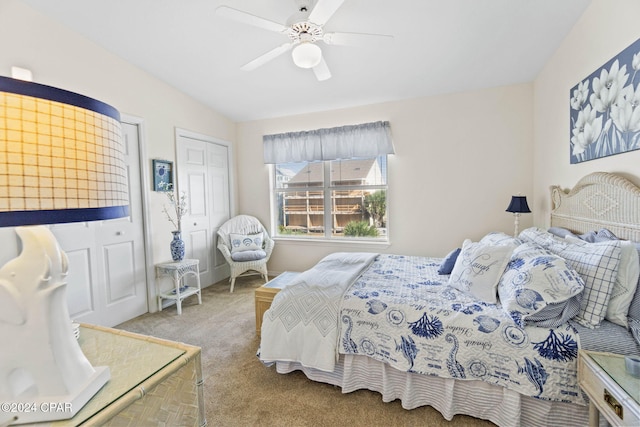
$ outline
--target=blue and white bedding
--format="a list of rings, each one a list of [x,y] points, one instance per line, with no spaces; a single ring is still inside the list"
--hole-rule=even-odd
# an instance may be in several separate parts
[[[542,230],[532,228],[523,231],[518,239],[499,233],[489,233],[477,243],[465,242],[460,251],[453,251],[446,259],[363,253],[334,253],[300,275],[277,295],[263,319],[260,358],[265,364],[284,361],[325,372],[333,372],[339,354],[364,356],[391,366],[398,371],[463,381],[474,380],[509,389],[521,395],[547,401],[586,404],[577,382],[577,356],[580,348],[596,351],[612,351],[622,354],[640,355],[640,294],[637,284],[640,273],[640,262],[634,246],[625,256],[618,241],[591,247],[555,237]],[[611,295],[622,296],[626,300],[614,304],[619,313],[609,314]],[[620,274],[620,265],[635,262],[635,274]],[[611,323],[628,316],[628,325]],[[629,290],[626,294],[615,289]]]
[[[577,362],[579,339],[577,331],[566,322],[558,327],[543,328],[534,326],[519,327],[501,306],[483,302],[448,285],[449,277],[437,274],[442,259],[391,255],[380,255],[345,293],[340,310],[341,329],[339,351],[344,354],[362,354],[391,365],[398,370],[461,380],[480,380],[505,387],[535,398],[585,404],[577,383]]]

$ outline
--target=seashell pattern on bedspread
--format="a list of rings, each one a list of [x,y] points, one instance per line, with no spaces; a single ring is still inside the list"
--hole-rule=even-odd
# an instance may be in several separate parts
[[[555,328],[519,327],[500,305],[484,303],[448,286],[448,276],[440,276],[437,272],[442,259],[380,254],[344,294],[339,315],[341,328],[338,343],[340,353],[365,355],[388,364],[399,370],[462,380],[480,380],[511,389],[525,395],[541,399],[576,403],[584,405],[585,401],[577,383],[577,363],[579,340],[578,332],[567,323]]]

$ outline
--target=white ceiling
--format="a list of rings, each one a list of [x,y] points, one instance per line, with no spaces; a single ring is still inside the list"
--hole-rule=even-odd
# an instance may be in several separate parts
[[[217,6],[227,5],[283,24],[297,10],[295,0],[23,0],[24,2],[235,121],[244,121],[377,103],[381,102],[478,89],[532,81],[592,0],[346,0],[324,27],[324,31],[393,34],[394,42],[387,46],[353,47],[319,44],[333,77],[323,82],[316,81],[313,71],[295,67],[288,52],[254,71],[240,71],[241,66],[273,48],[288,41],[286,36],[226,19],[215,14]]]

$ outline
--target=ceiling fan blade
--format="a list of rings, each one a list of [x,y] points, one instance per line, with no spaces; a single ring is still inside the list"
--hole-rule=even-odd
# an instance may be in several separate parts
[[[379,46],[382,44],[393,42],[394,37],[390,35],[357,33],[337,33],[325,33],[323,36],[323,41],[330,45],[364,46]]]
[[[320,62],[319,64],[312,68],[316,77],[318,81],[323,81],[328,79],[331,78],[331,73],[325,61],[324,57],[322,57]]]
[[[309,15],[308,20],[311,22],[320,26],[324,25],[333,15],[342,4],[343,4],[344,0],[318,0],[315,6]]]
[[[249,13],[236,9],[225,6],[221,6],[215,9],[216,15],[249,25],[257,27],[276,32],[286,32],[288,28],[283,25],[273,21],[253,15]]]
[[[279,56],[288,51],[292,48],[293,44],[291,43],[287,43],[273,49],[251,61],[241,67],[241,70],[246,71],[250,71],[255,69],[274,59]]]

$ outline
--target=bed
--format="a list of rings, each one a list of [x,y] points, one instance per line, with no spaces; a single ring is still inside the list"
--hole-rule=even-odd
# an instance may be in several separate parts
[[[464,241],[459,251],[452,251],[444,259],[387,254],[343,253],[329,255],[282,290],[276,297],[263,319],[259,357],[267,365],[275,365],[278,374],[301,370],[309,379],[339,386],[345,394],[362,388],[379,392],[385,402],[399,399],[406,410],[426,405],[434,407],[448,420],[458,413],[492,421],[499,426],[558,425],[588,425],[588,401],[577,385],[577,351],[583,349],[640,355],[640,304],[638,248],[633,242],[640,242],[640,189],[622,176],[599,172],[582,178],[571,191],[551,186],[551,228],[544,230],[533,227],[522,232],[517,239],[500,232],[489,233],[478,242]]]

